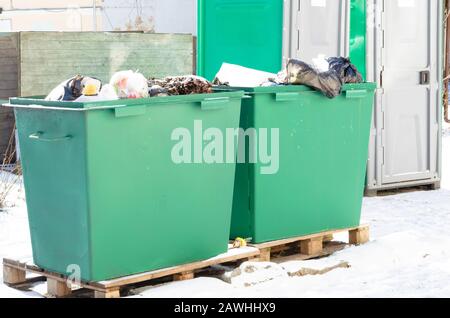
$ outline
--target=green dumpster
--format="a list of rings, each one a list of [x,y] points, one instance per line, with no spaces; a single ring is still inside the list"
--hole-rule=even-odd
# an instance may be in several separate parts
[[[278,128],[279,140],[277,148],[272,137],[268,137],[267,154],[272,153],[271,163],[267,160],[249,160],[249,148],[254,149],[251,145],[249,134],[245,135],[247,153],[246,162],[237,164],[231,230],[231,238],[241,237],[252,238],[253,242],[258,243],[321,232],[326,230],[341,229],[359,225],[368,152],[368,145],[375,85],[371,83],[344,85],[342,94],[334,99],[328,99],[320,93],[303,86],[265,87],[245,89],[252,98],[243,100],[241,123],[242,129],[255,128],[259,140],[252,142],[261,146],[262,129],[267,129],[266,135],[275,135]],[[273,154],[278,149],[278,163],[277,156]]]
[[[227,251],[231,217],[235,164],[213,164],[189,162],[189,157],[181,164],[171,155],[177,142],[175,128],[180,129],[183,140],[191,134],[192,139],[185,142],[193,148],[203,145],[198,129],[214,128],[221,131],[238,127],[242,92],[224,93],[89,103],[63,102],[48,102],[41,99],[12,98],[10,104],[15,110],[20,144],[34,260],[37,265],[47,270],[65,274],[80,270],[82,280],[97,281],[162,268],[209,258]],[[186,148],[181,155],[189,154],[191,149]]]

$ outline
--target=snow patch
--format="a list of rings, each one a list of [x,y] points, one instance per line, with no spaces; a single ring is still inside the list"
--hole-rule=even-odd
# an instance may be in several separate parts
[[[226,283],[221,280],[214,278],[201,277],[196,279],[185,281],[173,282],[152,287],[147,287],[133,290],[136,295],[135,297],[155,298],[187,298],[185,297],[194,298],[210,298],[215,297],[218,295],[222,295],[219,297],[235,297],[234,289],[232,288],[230,284]]]
[[[248,287],[265,282],[278,278],[284,277],[288,277],[287,273],[283,267],[277,264],[269,262],[245,262],[237,268],[230,272],[226,272],[221,278],[226,282],[238,287]]]

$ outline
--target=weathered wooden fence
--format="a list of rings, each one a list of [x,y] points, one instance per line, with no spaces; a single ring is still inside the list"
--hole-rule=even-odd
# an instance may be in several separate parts
[[[148,77],[162,77],[170,75],[184,75],[193,73],[194,63],[193,36],[185,34],[167,34],[82,32],[21,32],[19,33],[0,33],[0,99],[6,99],[16,96],[24,96],[45,95],[60,82],[77,74],[94,76],[104,81],[108,81],[112,74],[120,70],[138,70]],[[0,154],[3,154],[7,142],[13,126],[12,112],[0,107]]]
[[[12,96],[18,96],[19,57],[19,35],[16,33],[0,33],[0,102],[7,99]],[[0,164],[3,164],[3,155],[5,152],[14,127],[14,115],[11,109],[0,107]]]

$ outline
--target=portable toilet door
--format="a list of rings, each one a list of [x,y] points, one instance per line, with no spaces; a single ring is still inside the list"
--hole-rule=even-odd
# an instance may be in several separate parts
[[[350,0],[284,0],[284,7],[283,46],[283,63],[285,64],[288,58],[296,58],[308,63],[311,63],[313,59],[321,55],[328,57],[335,56],[349,56],[350,26]]]
[[[268,72],[276,73],[280,71],[282,67],[283,0],[198,0],[198,51],[197,55],[198,67],[197,74],[212,80],[224,62],[235,64]]]
[[[434,188],[438,188],[440,184],[441,158],[441,133],[442,121],[441,117],[443,60],[443,0],[368,0],[367,64],[367,79],[378,83],[370,147],[366,191],[366,195],[375,195],[380,190],[420,185],[430,185]]]

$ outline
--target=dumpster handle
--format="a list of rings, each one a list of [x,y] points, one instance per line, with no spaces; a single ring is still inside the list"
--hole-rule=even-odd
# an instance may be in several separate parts
[[[355,99],[364,98],[366,97],[368,93],[367,90],[347,90],[346,93],[346,98],[351,99]]]
[[[73,136],[71,135],[67,135],[63,137],[49,138],[44,138],[41,136],[45,133],[41,132],[37,132],[30,135],[29,136],[30,139],[47,142],[53,142],[64,141],[72,139]]]
[[[204,110],[212,110],[221,109],[225,107],[229,104],[231,98],[227,97],[219,97],[217,98],[206,98],[200,102],[201,104],[201,109]]]
[[[279,93],[275,93],[275,98],[277,102],[295,101],[300,97],[300,93],[296,92],[277,92]]]

